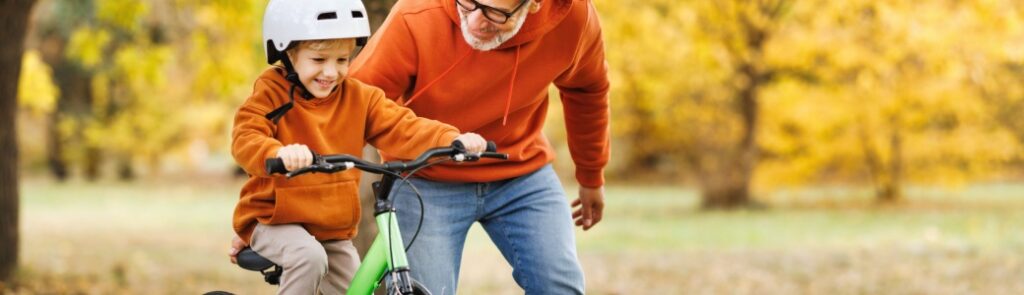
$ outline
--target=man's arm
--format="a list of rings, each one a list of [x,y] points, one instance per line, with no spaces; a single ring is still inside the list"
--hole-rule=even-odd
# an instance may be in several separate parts
[[[434,120],[416,116],[411,110],[385,98],[379,90],[370,91],[371,96],[365,131],[365,137],[370,144],[391,155],[405,159],[413,159],[428,148],[450,145],[455,138],[460,134],[456,127]]]
[[[386,97],[394,100],[406,93],[415,76],[417,61],[416,44],[407,25],[400,11],[400,2],[392,11],[378,30],[369,40],[367,45],[353,61],[348,75],[367,84],[381,88],[384,92]]]
[[[610,156],[609,103],[608,97],[609,83],[600,26],[594,6],[588,2],[589,15],[571,67],[556,80],[555,84],[559,89],[563,103],[570,152],[576,167],[576,177],[581,187],[578,199],[573,202],[573,207],[579,207],[573,214],[576,224],[586,230],[597,224],[603,218],[603,189],[604,181],[603,170]]]

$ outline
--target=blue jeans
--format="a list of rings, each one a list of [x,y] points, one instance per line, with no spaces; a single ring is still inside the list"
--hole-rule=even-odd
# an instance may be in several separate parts
[[[512,268],[515,281],[528,294],[584,294],[584,276],[577,257],[573,224],[569,206],[563,189],[550,164],[532,173],[508,180],[483,183],[455,183],[437,182],[420,179],[409,179],[422,195],[426,214],[423,219],[423,225],[409,253],[409,261],[413,277],[422,283],[435,295],[455,294],[463,249],[468,230],[474,222],[479,222]],[[415,232],[422,212],[418,201],[409,185],[396,182],[393,194],[404,241],[409,242]]]

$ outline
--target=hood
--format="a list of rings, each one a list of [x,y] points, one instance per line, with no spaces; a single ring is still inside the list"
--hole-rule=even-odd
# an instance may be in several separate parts
[[[509,49],[514,48],[515,58],[512,67],[512,75],[509,81],[504,106],[504,113],[502,119],[502,127],[507,124],[519,66],[521,45],[545,35],[559,25],[571,11],[574,2],[579,0],[529,0],[542,2],[541,9],[529,15],[519,32],[494,50]],[[474,50],[468,50],[460,56],[448,68],[405,101],[404,105],[408,106],[423,93],[440,81],[466,58],[480,51]],[[442,6],[449,18],[458,28],[462,25],[457,11],[458,7],[454,0],[438,0],[442,2]]]
[[[537,1],[542,3],[540,10],[535,13],[529,15],[518,33],[495,49],[501,49],[514,47],[533,40],[547,33],[560,24],[563,19],[568,15],[571,10],[574,0],[530,0]],[[454,0],[440,0],[451,21],[454,23],[456,27],[461,27],[461,21],[457,10],[457,6]],[[529,9],[528,6],[522,9]]]

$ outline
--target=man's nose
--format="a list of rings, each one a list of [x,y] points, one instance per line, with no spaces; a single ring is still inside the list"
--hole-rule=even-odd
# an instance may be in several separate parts
[[[482,29],[491,29],[494,25],[484,16],[483,9],[476,9],[478,10],[471,11],[469,15],[469,22],[476,27]]]

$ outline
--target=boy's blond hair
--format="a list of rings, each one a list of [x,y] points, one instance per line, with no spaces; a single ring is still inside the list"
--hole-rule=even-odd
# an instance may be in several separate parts
[[[293,56],[299,48],[304,48],[312,50],[316,50],[335,49],[350,46],[355,46],[355,39],[351,38],[344,38],[342,39],[334,39],[312,40],[307,40],[299,41],[294,46],[290,46],[286,51],[289,56]]]

